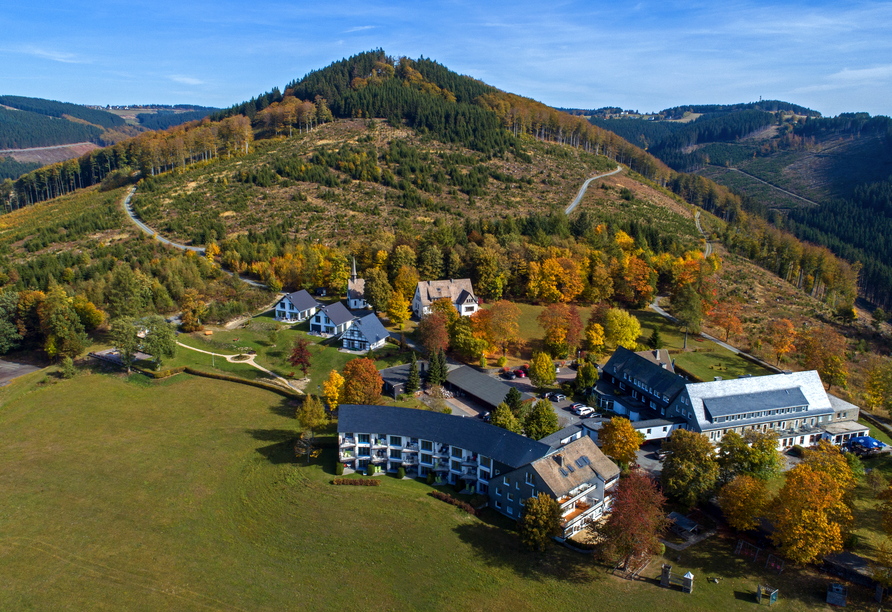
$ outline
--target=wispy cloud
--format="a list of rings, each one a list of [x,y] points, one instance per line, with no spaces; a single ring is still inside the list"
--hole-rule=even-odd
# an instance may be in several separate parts
[[[357,32],[364,31],[376,28],[378,26],[367,25],[363,26],[359,26],[351,28],[343,32],[346,33],[352,33]]]
[[[192,85],[196,86],[205,84],[205,82],[199,79],[192,77],[181,75],[170,75],[168,78],[175,82],[188,85]]]
[[[45,59],[62,63],[81,64],[90,63],[90,60],[76,56],[75,54],[30,46],[22,48],[21,52]]]

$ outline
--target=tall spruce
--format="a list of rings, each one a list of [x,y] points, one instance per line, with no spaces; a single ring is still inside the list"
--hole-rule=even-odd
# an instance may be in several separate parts
[[[406,387],[406,393],[413,393],[420,388],[420,379],[418,365],[415,353],[413,351]]]

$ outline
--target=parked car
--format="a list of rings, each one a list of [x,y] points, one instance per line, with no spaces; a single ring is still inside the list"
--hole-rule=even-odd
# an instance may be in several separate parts
[[[478,418],[482,419],[485,422],[489,423],[491,420],[491,416],[490,412],[486,411],[485,411],[478,414]]]
[[[546,397],[552,401],[554,402],[558,402],[563,401],[567,399],[566,396],[560,393],[552,392],[553,393],[549,393]]]
[[[513,371],[517,378],[523,378],[527,377],[527,376],[526,372],[522,369],[516,369],[518,370]]]
[[[508,380],[513,380],[517,378],[517,376],[514,372],[510,371],[508,371],[502,373],[502,377]]]
[[[575,413],[581,417],[588,417],[594,413],[594,408],[587,406],[581,406]]]
[[[579,403],[573,403],[569,408],[570,411],[576,413],[576,410],[581,407],[585,406],[585,404]]]

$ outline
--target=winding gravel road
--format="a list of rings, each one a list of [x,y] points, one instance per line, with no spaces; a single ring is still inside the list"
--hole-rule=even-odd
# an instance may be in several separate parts
[[[590,183],[595,180],[616,174],[622,171],[622,168],[619,164],[614,171],[604,174],[592,177],[586,180],[581,187],[576,197],[570,205],[565,209],[565,214],[569,215],[581,201]]]

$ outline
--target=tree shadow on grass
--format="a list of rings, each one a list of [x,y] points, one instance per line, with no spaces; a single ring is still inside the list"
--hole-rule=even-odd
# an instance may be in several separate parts
[[[295,419],[296,408],[300,405],[298,400],[287,398],[282,398],[282,400],[270,407],[270,411],[278,416]]]
[[[494,525],[475,520],[458,526],[455,530],[459,538],[471,547],[474,554],[486,565],[507,569],[526,579],[541,581],[544,577],[576,584],[587,584],[592,582],[596,575],[596,566],[591,556],[573,552],[551,541],[543,553],[530,552],[523,547],[518,536]]]
[[[284,464],[297,464],[299,461],[295,454],[295,450],[294,445],[297,438],[297,433],[293,430],[281,429],[248,429],[247,432],[256,440],[273,443],[256,449],[257,452],[273,464],[277,465]]]

